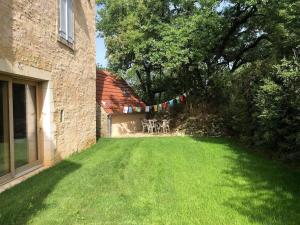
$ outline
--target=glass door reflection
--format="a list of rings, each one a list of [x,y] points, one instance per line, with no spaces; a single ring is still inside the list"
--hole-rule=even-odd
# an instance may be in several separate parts
[[[8,106],[8,82],[4,81],[0,81],[0,177],[10,173],[10,159],[9,138],[9,130],[8,125],[9,127]]]
[[[37,129],[36,96],[36,87],[26,84],[13,83],[13,113],[14,135],[14,148],[15,168],[19,168],[26,165],[34,162],[38,160],[37,143]]]

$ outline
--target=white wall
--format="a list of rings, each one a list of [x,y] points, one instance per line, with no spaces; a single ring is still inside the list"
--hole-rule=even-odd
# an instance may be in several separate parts
[[[118,114],[112,115],[112,137],[119,137],[128,134],[130,134],[142,131],[141,120],[145,118],[145,114],[141,113],[139,114]]]

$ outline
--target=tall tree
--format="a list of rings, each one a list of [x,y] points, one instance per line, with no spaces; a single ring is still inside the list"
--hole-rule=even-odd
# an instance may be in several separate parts
[[[284,54],[292,49],[289,43],[300,42],[296,37],[299,29],[293,31],[292,27],[300,21],[295,13],[299,11],[299,4],[289,0],[284,1],[266,0],[149,0],[97,0],[100,7],[97,28],[105,39],[108,51],[107,51],[110,67],[115,70],[119,70],[124,74],[138,81],[140,88],[145,95],[147,102],[153,103],[155,93],[164,91],[166,83],[173,82],[174,86],[185,89],[191,87],[196,90],[202,90],[213,84],[212,76],[222,70],[234,72],[243,65],[268,57],[276,59],[278,54]],[[285,41],[280,50],[278,46],[281,39]],[[290,38],[285,37],[292,33],[296,33]]]

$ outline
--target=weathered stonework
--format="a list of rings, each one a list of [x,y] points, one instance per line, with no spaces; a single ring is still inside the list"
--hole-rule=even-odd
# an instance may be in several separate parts
[[[145,114],[143,113],[139,113],[135,114],[113,114],[112,116],[112,120],[111,129],[112,129],[111,133],[111,137],[120,137],[125,136],[129,134],[132,134],[137,133],[142,131],[142,127],[141,122],[142,119],[145,119]]]
[[[73,153],[86,148],[95,143],[96,139],[96,70],[95,47],[95,1],[85,0],[73,0],[75,28],[74,32],[75,42],[73,49],[58,41],[58,0],[0,0],[0,72],[9,76],[14,76],[38,79],[42,84],[43,93],[42,102],[41,128],[43,132],[44,164],[49,165]]]
[[[141,120],[146,118],[144,117],[146,117],[145,113],[125,114],[108,114],[103,107],[99,106],[99,113],[97,113],[97,128],[98,132],[101,137],[122,137],[130,134],[134,134],[138,132],[141,132],[142,130]]]
[[[109,119],[108,115],[103,108],[103,107],[100,106],[100,117],[98,114],[97,118],[98,124],[97,123],[97,128],[99,131],[101,137],[110,137],[109,123]]]

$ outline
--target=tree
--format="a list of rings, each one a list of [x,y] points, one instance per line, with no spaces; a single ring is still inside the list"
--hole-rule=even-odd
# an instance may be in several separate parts
[[[100,32],[105,38],[109,60],[109,64],[113,69],[128,73],[129,76],[133,74],[138,78],[141,88],[146,95],[146,101],[153,104],[155,91],[153,85],[156,76],[162,69],[162,65],[156,61],[157,57],[155,49],[159,48],[157,44],[161,38],[160,32],[162,20],[168,20],[168,12],[167,1],[149,1],[135,0],[125,1],[120,0],[116,1],[97,1],[103,7],[99,12],[101,20],[98,22],[97,27]]]
[[[192,89],[196,101],[211,103],[218,107],[227,121],[227,126],[236,134],[244,137],[251,143],[257,143],[258,137],[262,135],[266,137],[263,142],[276,146],[291,142],[278,142],[278,134],[270,132],[272,126],[277,124],[273,120],[263,120],[267,107],[273,112],[281,110],[283,100],[274,96],[284,96],[292,90],[292,85],[285,86],[287,92],[278,80],[284,78],[279,74],[274,81],[274,69],[276,65],[282,65],[282,60],[291,61],[300,48],[300,1],[290,0],[277,1],[273,0],[98,0],[97,3],[101,6],[98,12],[100,18],[97,22],[97,29],[105,39],[110,69],[117,71],[134,86],[148,104],[154,104],[156,94],[164,93],[167,98],[183,92]],[[265,100],[274,97],[271,105],[265,105]],[[262,129],[256,131],[257,126],[264,128],[267,132]],[[294,129],[290,124],[285,130]],[[274,118],[269,114],[268,118]]]
[[[97,29],[105,39],[108,50],[109,64],[112,68],[132,76],[136,76],[142,90],[146,94],[148,102],[153,102],[155,92],[159,92],[161,88],[154,85],[157,78],[161,82],[165,77],[176,76],[182,72],[186,74],[187,83],[194,83],[195,88],[203,87],[210,75],[215,71],[225,67],[233,72],[242,65],[255,60],[259,57],[266,57],[261,52],[258,56],[254,50],[260,48],[260,43],[269,39],[262,22],[268,17],[264,13],[270,2],[258,1],[234,1],[168,0],[161,1],[153,0],[146,1],[142,0],[99,0],[98,4],[102,6],[98,12],[101,18],[97,24]]]

